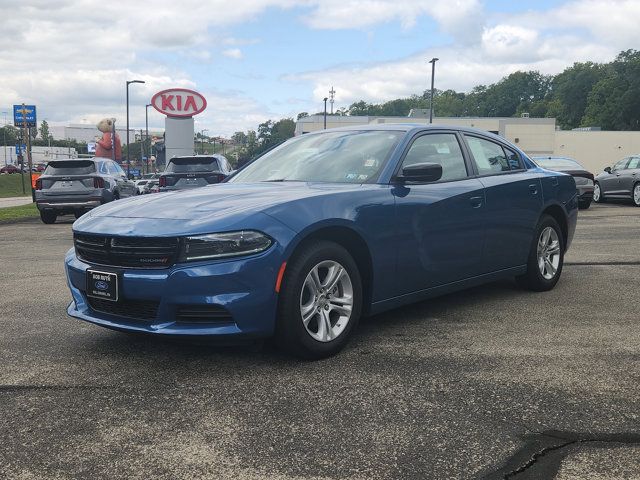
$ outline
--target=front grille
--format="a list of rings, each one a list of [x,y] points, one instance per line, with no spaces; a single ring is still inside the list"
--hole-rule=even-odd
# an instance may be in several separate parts
[[[167,268],[176,262],[179,251],[179,238],[151,237],[122,237],[80,234],[74,234],[74,243],[77,256],[88,263],[112,266],[136,268]]]
[[[112,315],[141,320],[152,320],[156,319],[159,303],[158,301],[135,300],[124,299],[117,302],[108,301],[87,296],[90,307],[94,310]]]
[[[182,305],[177,307],[176,315],[176,319],[178,322],[191,323],[233,323],[233,319],[230,313],[222,307],[218,305]]]

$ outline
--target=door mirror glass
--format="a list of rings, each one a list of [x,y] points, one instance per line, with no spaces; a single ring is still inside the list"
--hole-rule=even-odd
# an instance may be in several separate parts
[[[402,172],[402,180],[407,181],[428,182],[432,182],[440,180],[442,176],[442,165],[435,163],[417,163],[403,167]]]
[[[609,173],[611,173],[611,167],[605,167],[604,170],[604,172]]]

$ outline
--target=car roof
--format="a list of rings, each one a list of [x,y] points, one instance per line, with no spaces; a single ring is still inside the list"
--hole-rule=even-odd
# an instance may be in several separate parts
[[[441,130],[451,130],[481,135],[495,138],[502,141],[506,141],[506,139],[485,130],[470,127],[442,124],[405,123],[386,123],[384,124],[379,124],[357,125],[334,128],[310,132],[304,136],[309,135],[320,134],[325,132],[340,131],[403,131],[408,133],[420,131],[425,131],[432,130],[436,131]]]

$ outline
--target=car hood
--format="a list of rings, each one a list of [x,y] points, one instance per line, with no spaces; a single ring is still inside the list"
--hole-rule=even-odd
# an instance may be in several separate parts
[[[214,223],[221,229],[252,223],[245,221],[251,216],[268,214],[270,209],[298,200],[317,196],[330,195],[340,192],[348,194],[374,185],[313,183],[297,182],[260,182],[258,183],[224,183],[193,189],[139,196],[120,200],[98,207],[82,217],[74,224],[74,230],[78,231],[129,235],[133,233],[170,235],[180,233],[205,231]]]

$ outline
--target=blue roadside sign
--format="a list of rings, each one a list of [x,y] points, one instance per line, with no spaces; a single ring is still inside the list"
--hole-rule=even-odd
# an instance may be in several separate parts
[[[23,127],[26,119],[26,127],[36,127],[37,122],[36,109],[35,105],[24,105],[24,109],[22,105],[13,105],[14,121],[14,126],[19,127]]]
[[[133,176],[140,176],[140,169],[138,169],[130,168],[130,174]]]
[[[26,154],[26,145],[24,144],[22,145],[16,145],[16,155],[21,155],[24,151]]]

